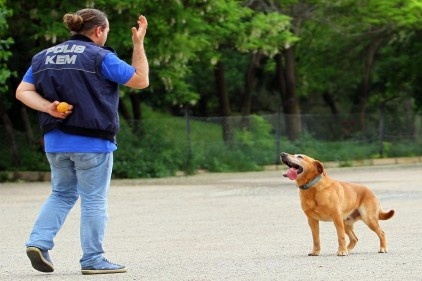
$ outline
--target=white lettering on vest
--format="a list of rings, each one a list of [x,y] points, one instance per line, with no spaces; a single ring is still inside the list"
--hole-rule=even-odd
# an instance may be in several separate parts
[[[82,53],[84,52],[86,47],[82,45],[69,45],[66,44],[62,45],[58,45],[47,49],[46,54],[48,54],[52,52],[56,54],[61,53],[68,53],[72,52],[77,53]]]
[[[77,55],[71,55],[73,56],[67,55],[55,55],[51,56],[47,56],[46,59],[45,64],[75,64],[77,57]]]
[[[86,48],[85,46],[81,45],[71,44],[73,45],[65,44],[61,44],[63,45],[58,45],[47,49],[46,54],[52,53],[55,55],[47,56],[46,57],[45,64],[75,64],[76,62],[77,56],[76,54],[79,54],[84,52]],[[75,55],[63,55],[67,53],[76,53]]]

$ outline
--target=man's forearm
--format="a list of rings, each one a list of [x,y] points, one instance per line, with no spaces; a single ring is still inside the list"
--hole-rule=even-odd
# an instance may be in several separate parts
[[[35,87],[31,84],[24,82],[22,82],[18,87],[16,93],[16,98],[29,107],[35,110],[42,112],[48,112],[50,101],[47,100],[41,96],[36,92]]]
[[[149,66],[147,58],[143,44],[136,44],[133,49],[132,60],[132,66],[135,67],[137,75],[141,76],[139,78],[146,81],[147,83],[149,80]]]
[[[144,39],[148,23],[145,17],[141,15],[138,19],[138,28],[134,27],[131,28],[132,34],[133,49],[132,60],[132,65],[136,70],[132,77],[125,85],[129,87],[140,89],[145,88],[149,86],[149,66],[147,58],[144,47]]]

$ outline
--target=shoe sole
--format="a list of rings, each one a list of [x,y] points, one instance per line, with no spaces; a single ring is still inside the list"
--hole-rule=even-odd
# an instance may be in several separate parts
[[[127,272],[127,268],[123,268],[121,269],[108,270],[104,269],[99,270],[91,269],[82,269],[81,272],[84,275],[104,274],[122,273],[123,273]]]
[[[28,247],[26,251],[27,255],[30,260],[33,267],[35,269],[39,271],[49,273],[49,272],[53,272],[54,270],[53,264],[44,258],[42,254],[40,249],[33,247]]]

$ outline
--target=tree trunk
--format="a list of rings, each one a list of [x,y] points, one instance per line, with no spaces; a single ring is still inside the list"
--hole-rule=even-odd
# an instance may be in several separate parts
[[[119,111],[123,117],[127,122],[130,122],[132,118],[130,113],[122,99],[123,98],[119,98],[119,104],[118,109]]]
[[[331,111],[331,112],[334,116],[338,115],[338,109],[335,102],[333,97],[330,93],[326,92],[324,92],[323,95],[323,99],[325,102],[329,107]]]
[[[142,118],[141,106],[141,102],[140,98],[139,93],[131,93],[129,95],[131,102],[133,115],[133,119],[136,120],[141,120]]]
[[[376,54],[379,48],[381,40],[377,37],[373,37],[367,49],[365,64],[364,75],[362,79],[360,90],[358,93],[358,111],[359,117],[360,129],[364,132],[366,128],[365,123],[365,111],[370,92],[371,84],[371,74]]]
[[[216,65],[214,71],[216,84],[216,88],[220,106],[220,111],[223,118],[222,123],[222,130],[223,139],[225,143],[231,143],[233,140],[233,135],[232,126],[230,120],[231,113],[230,109],[230,105],[226,82],[225,79],[224,65],[220,60]]]
[[[251,114],[252,98],[256,82],[256,71],[260,65],[261,53],[257,52],[252,54],[248,68],[245,76],[245,80],[244,97],[241,109],[242,120],[241,121],[241,128],[249,128],[249,117]]]
[[[143,134],[144,132],[143,127],[141,123],[142,115],[141,107],[141,103],[139,94],[135,93],[130,93],[129,95],[131,102],[132,109],[133,115],[133,120],[132,131],[136,134]]]
[[[282,53],[278,54],[274,57],[276,65],[275,76],[275,80],[276,88],[279,92],[282,105],[283,107],[283,102],[286,98],[286,85],[285,72],[283,62],[283,58]],[[283,110],[284,112],[284,107]]]
[[[25,106],[21,106],[21,117],[25,127],[26,134],[30,143],[35,143],[34,140],[34,135],[31,122],[30,121],[28,114],[27,107]]]
[[[7,113],[2,99],[0,97],[0,115],[2,119],[2,121],[5,127],[6,134],[8,138],[8,147],[10,148],[11,158],[13,165],[16,170],[19,166],[21,161],[20,160],[18,152],[18,146],[16,140],[14,136],[14,131],[12,123]]]
[[[291,47],[283,52],[283,53],[275,56],[276,64],[276,81],[281,97],[282,106],[284,114],[286,126],[286,132],[289,139],[293,141],[299,138],[302,130],[299,106],[296,96],[295,61],[295,51],[294,47]]]

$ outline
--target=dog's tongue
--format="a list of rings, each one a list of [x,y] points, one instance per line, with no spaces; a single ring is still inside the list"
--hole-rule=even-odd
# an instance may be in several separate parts
[[[286,176],[291,180],[296,180],[297,176],[297,170],[293,168],[289,168],[285,174],[283,175]]]

